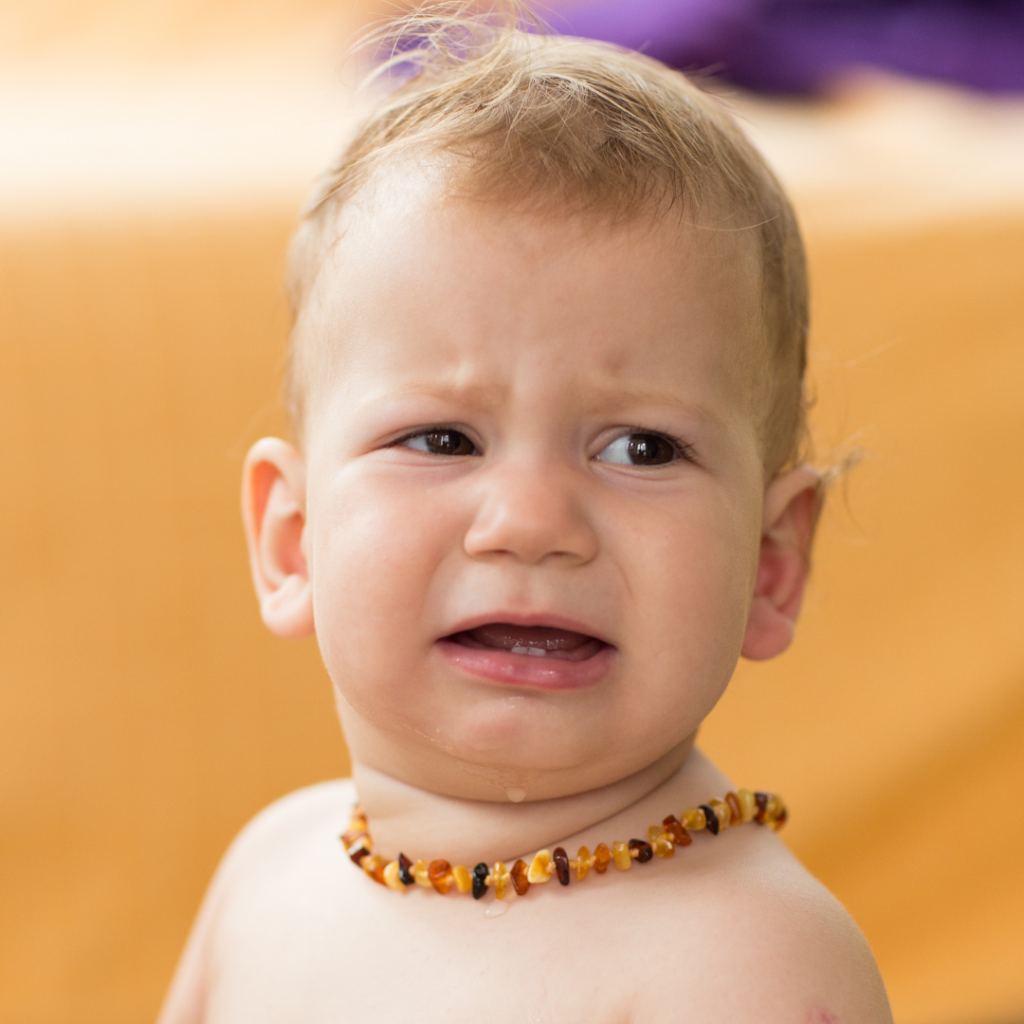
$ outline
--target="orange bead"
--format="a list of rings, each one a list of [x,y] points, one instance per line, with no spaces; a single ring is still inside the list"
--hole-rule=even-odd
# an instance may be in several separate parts
[[[371,854],[362,859],[361,865],[364,871],[375,881],[382,885],[386,885],[384,871],[387,864],[386,859],[378,855]]]
[[[692,839],[677,817],[670,815],[663,820],[663,825],[666,831],[670,836],[674,844],[678,846],[686,846],[692,844]]]
[[[731,813],[731,824],[738,824],[742,822],[742,810],[739,803],[737,794],[733,792],[729,792],[724,799],[729,808]]]
[[[586,846],[580,846],[576,859],[575,870],[577,880],[583,880],[587,875],[594,862],[589,850]]]
[[[685,810],[680,817],[682,825],[687,829],[694,831],[698,831],[704,829],[707,824],[706,816],[703,810],[699,807]]]
[[[611,860],[611,853],[607,845],[603,843],[599,843],[594,851],[593,866],[595,871],[600,874],[605,873]]]
[[[528,877],[528,866],[524,860],[518,859],[514,864],[511,870],[511,880],[517,896],[524,896],[528,891],[530,884]]]
[[[340,838],[343,845],[347,851],[358,840],[369,836],[365,828],[352,828],[342,834]]]
[[[612,847],[612,855],[616,868],[621,871],[625,871],[631,869],[633,859],[627,842],[615,841]]]
[[[494,888],[496,899],[500,900],[504,898],[510,879],[510,874],[504,863],[499,861],[495,863],[491,871],[492,887]]]
[[[428,867],[428,877],[431,884],[436,891],[442,894],[447,894],[450,889],[452,882],[451,864],[447,860],[439,859],[431,862]]]

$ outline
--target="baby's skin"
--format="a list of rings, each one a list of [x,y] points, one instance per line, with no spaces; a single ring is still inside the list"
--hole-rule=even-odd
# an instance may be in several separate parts
[[[506,896],[500,916],[486,913],[497,901],[412,887],[401,893],[377,884],[348,860],[338,839],[359,799],[381,855],[474,865],[644,836],[648,825],[759,779],[728,780],[693,746],[697,730],[725,689],[739,656],[773,658],[791,642],[806,576],[818,491],[816,474],[803,467],[766,477],[762,453],[770,364],[763,348],[758,253],[746,233],[693,224],[677,209],[626,220],[541,207],[525,212],[448,188],[444,165],[427,159],[392,166],[343,208],[337,237],[295,327],[309,367],[301,448],[264,438],[246,460],[244,510],[263,622],[283,638],[317,634],[353,761],[353,779],[324,783],[282,799],[253,820],[230,850],[207,896],[164,1007],[161,1023],[380,1022],[611,1024],[672,1021],[813,1024],[891,1021],[885,993],[870,951],[852,920],[769,829],[753,824],[697,834],[671,858]]]

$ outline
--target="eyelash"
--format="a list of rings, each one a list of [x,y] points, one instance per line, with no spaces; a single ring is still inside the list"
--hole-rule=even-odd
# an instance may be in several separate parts
[[[692,445],[667,432],[637,425],[632,425],[623,429],[623,431],[607,443],[605,447],[624,437],[636,435],[646,435],[660,438],[669,444],[675,453],[676,459],[698,464]],[[450,424],[437,424],[413,430],[390,442],[386,447],[397,447],[405,444],[415,438],[430,434],[449,432],[460,434],[465,437],[476,447],[476,445],[465,431]]]

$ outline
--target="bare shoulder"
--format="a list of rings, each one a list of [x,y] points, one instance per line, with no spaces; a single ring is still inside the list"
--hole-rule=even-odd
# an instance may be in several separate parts
[[[891,1024],[892,1019],[882,979],[866,939],[842,905],[797,861],[773,834],[745,836],[744,848],[722,858],[720,865],[704,864],[684,888],[690,926],[680,938],[680,952],[701,975],[721,979],[714,985],[719,1003],[707,1019],[788,1024]]]
[[[204,898],[162,1009],[158,1024],[190,1024],[208,1019],[208,1008],[213,989],[211,979],[220,973],[225,931],[232,932],[240,910],[259,909],[261,901],[253,897],[255,893],[274,890],[271,881],[294,874],[297,867],[300,874],[311,878],[310,865],[324,859],[326,851],[336,849],[338,830],[347,821],[356,796],[351,780],[345,779],[320,783],[289,794],[265,808],[242,829],[223,858]]]

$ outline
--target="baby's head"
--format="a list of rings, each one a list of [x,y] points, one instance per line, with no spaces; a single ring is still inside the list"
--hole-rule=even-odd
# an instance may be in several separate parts
[[[298,230],[291,258],[295,319],[289,395],[298,445],[266,438],[247,461],[245,513],[264,622],[280,636],[318,635],[354,760],[424,788],[467,797],[501,800],[511,788],[538,800],[606,785],[684,749],[727,685],[738,657],[769,658],[788,647],[802,592],[816,505],[816,476],[798,465],[804,420],[806,288],[801,244],[789,204],[769,170],[719,104],[656,62],[603,45],[506,31],[473,41],[458,24],[458,46],[429,48],[423,73],[378,105],[351,142]]]

